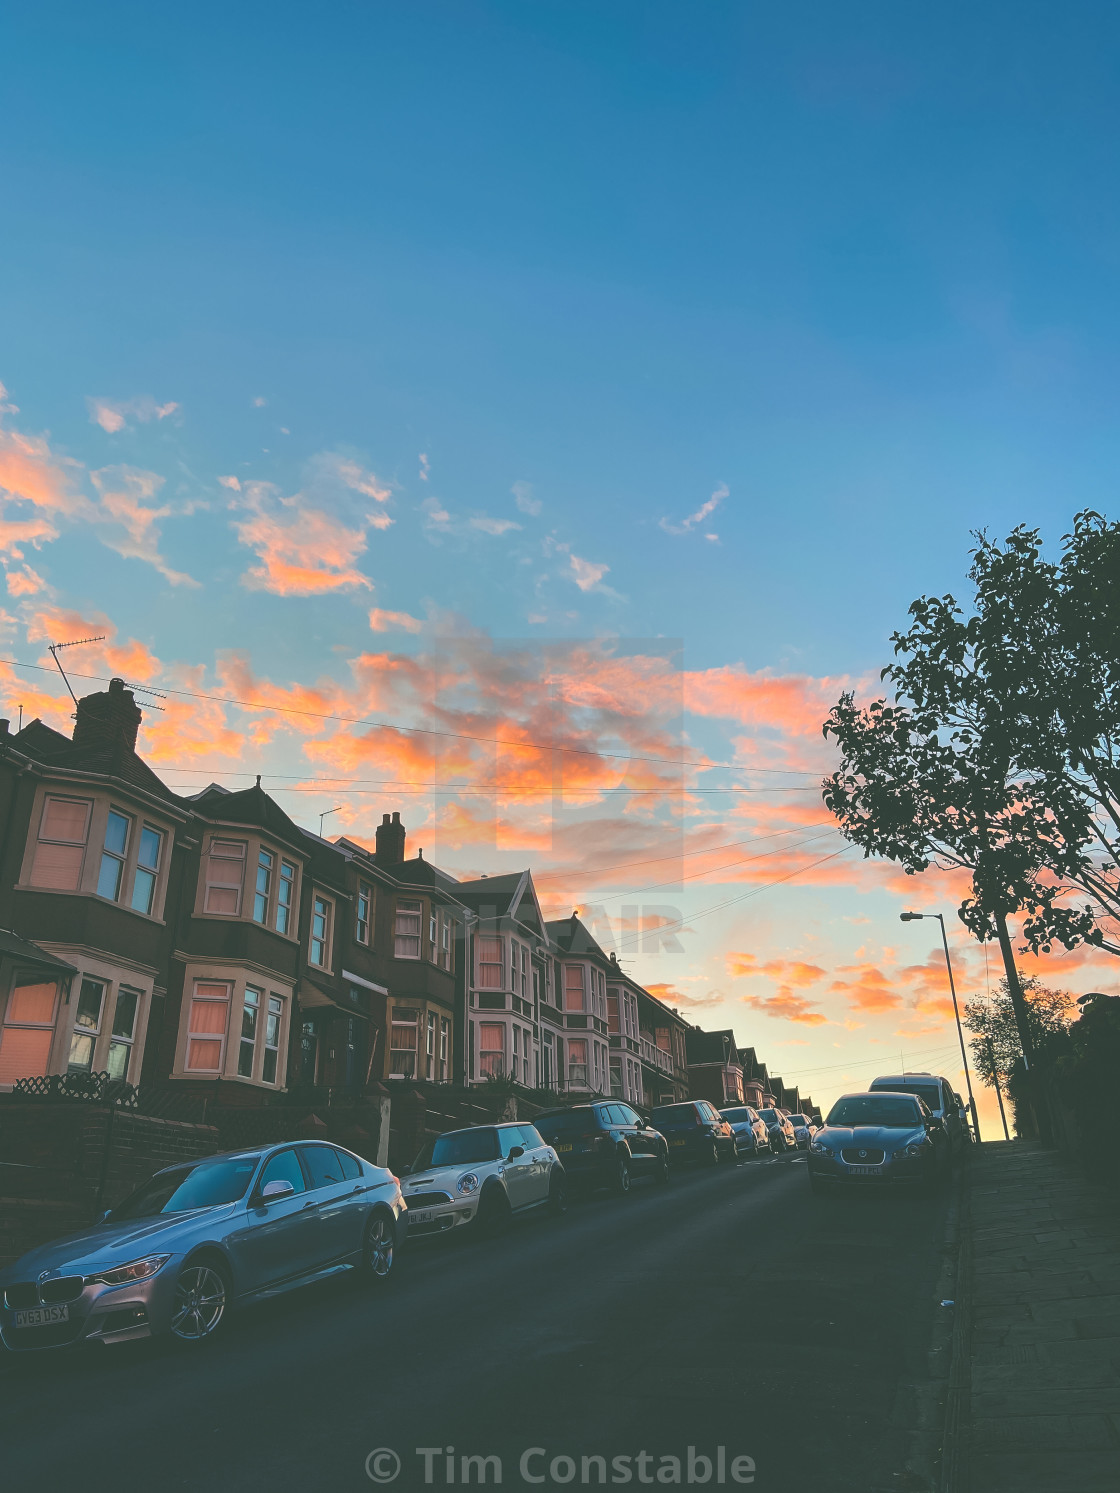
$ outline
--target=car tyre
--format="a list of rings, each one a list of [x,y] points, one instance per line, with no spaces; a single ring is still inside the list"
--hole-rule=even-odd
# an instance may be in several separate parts
[[[560,1217],[568,1212],[568,1194],[566,1181],[564,1177],[554,1172],[550,1182],[549,1197],[549,1212],[556,1217]]]
[[[396,1231],[393,1221],[388,1214],[378,1211],[371,1215],[367,1223],[363,1238],[362,1267],[364,1275],[372,1282],[379,1283],[385,1280],[392,1272],[395,1256]]]
[[[507,1194],[499,1184],[492,1184],[484,1189],[480,1202],[477,1217],[477,1226],[483,1234],[496,1235],[502,1232],[509,1225],[512,1215],[512,1210]]]
[[[621,1153],[617,1158],[612,1183],[612,1190],[619,1195],[625,1195],[629,1193],[631,1186],[631,1177],[629,1157]]]
[[[176,1283],[170,1333],[180,1344],[191,1345],[213,1340],[229,1316],[232,1289],[228,1268],[214,1257],[206,1256],[186,1262],[180,1270]]]
[[[656,1181],[660,1184],[666,1184],[670,1181],[671,1175],[670,1164],[667,1150],[663,1154],[658,1157],[655,1174]]]

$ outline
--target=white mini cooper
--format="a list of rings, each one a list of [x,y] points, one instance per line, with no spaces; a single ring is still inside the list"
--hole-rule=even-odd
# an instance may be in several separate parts
[[[566,1175],[554,1149],[545,1142],[531,1124],[508,1122],[447,1132],[427,1143],[401,1181],[409,1238],[441,1232],[472,1223],[484,1228],[498,1229],[514,1215],[545,1208],[558,1215],[567,1211]]]

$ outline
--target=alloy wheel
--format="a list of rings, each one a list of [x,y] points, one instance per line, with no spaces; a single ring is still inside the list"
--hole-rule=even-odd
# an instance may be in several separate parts
[[[630,1169],[627,1159],[622,1157],[618,1160],[615,1179],[615,1188],[621,1194],[627,1194],[630,1189]]]
[[[378,1279],[384,1279],[391,1272],[394,1256],[394,1235],[392,1227],[388,1219],[380,1214],[372,1218],[367,1228],[365,1252],[365,1261],[370,1275]]]
[[[171,1330],[175,1336],[185,1341],[200,1341],[213,1335],[217,1330],[225,1314],[228,1295],[226,1282],[218,1270],[205,1264],[186,1267],[181,1273],[176,1284]]]

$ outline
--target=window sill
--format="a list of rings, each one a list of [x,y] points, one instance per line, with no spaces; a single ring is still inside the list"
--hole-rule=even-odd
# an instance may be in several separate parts
[[[273,1084],[241,1075],[228,1075],[218,1072],[192,1072],[174,1071],[167,1076],[172,1081],[217,1082],[224,1084],[236,1084],[253,1088],[269,1093],[281,1093],[287,1091],[283,1085]]]

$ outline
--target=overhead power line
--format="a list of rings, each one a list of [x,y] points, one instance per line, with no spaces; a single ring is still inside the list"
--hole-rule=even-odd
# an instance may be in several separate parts
[[[548,743],[492,737],[314,711],[294,707],[182,689],[161,685],[162,693],[183,698],[200,699],[241,708],[294,715],[404,733],[498,745],[516,749],[554,752],[612,760],[658,763],[692,768],[700,771],[723,770],[818,778],[823,774],[807,770],[755,767],[744,764],[669,758]],[[0,662],[17,668],[52,673],[50,668],[4,657]],[[107,683],[110,676],[73,673],[72,677]]]

